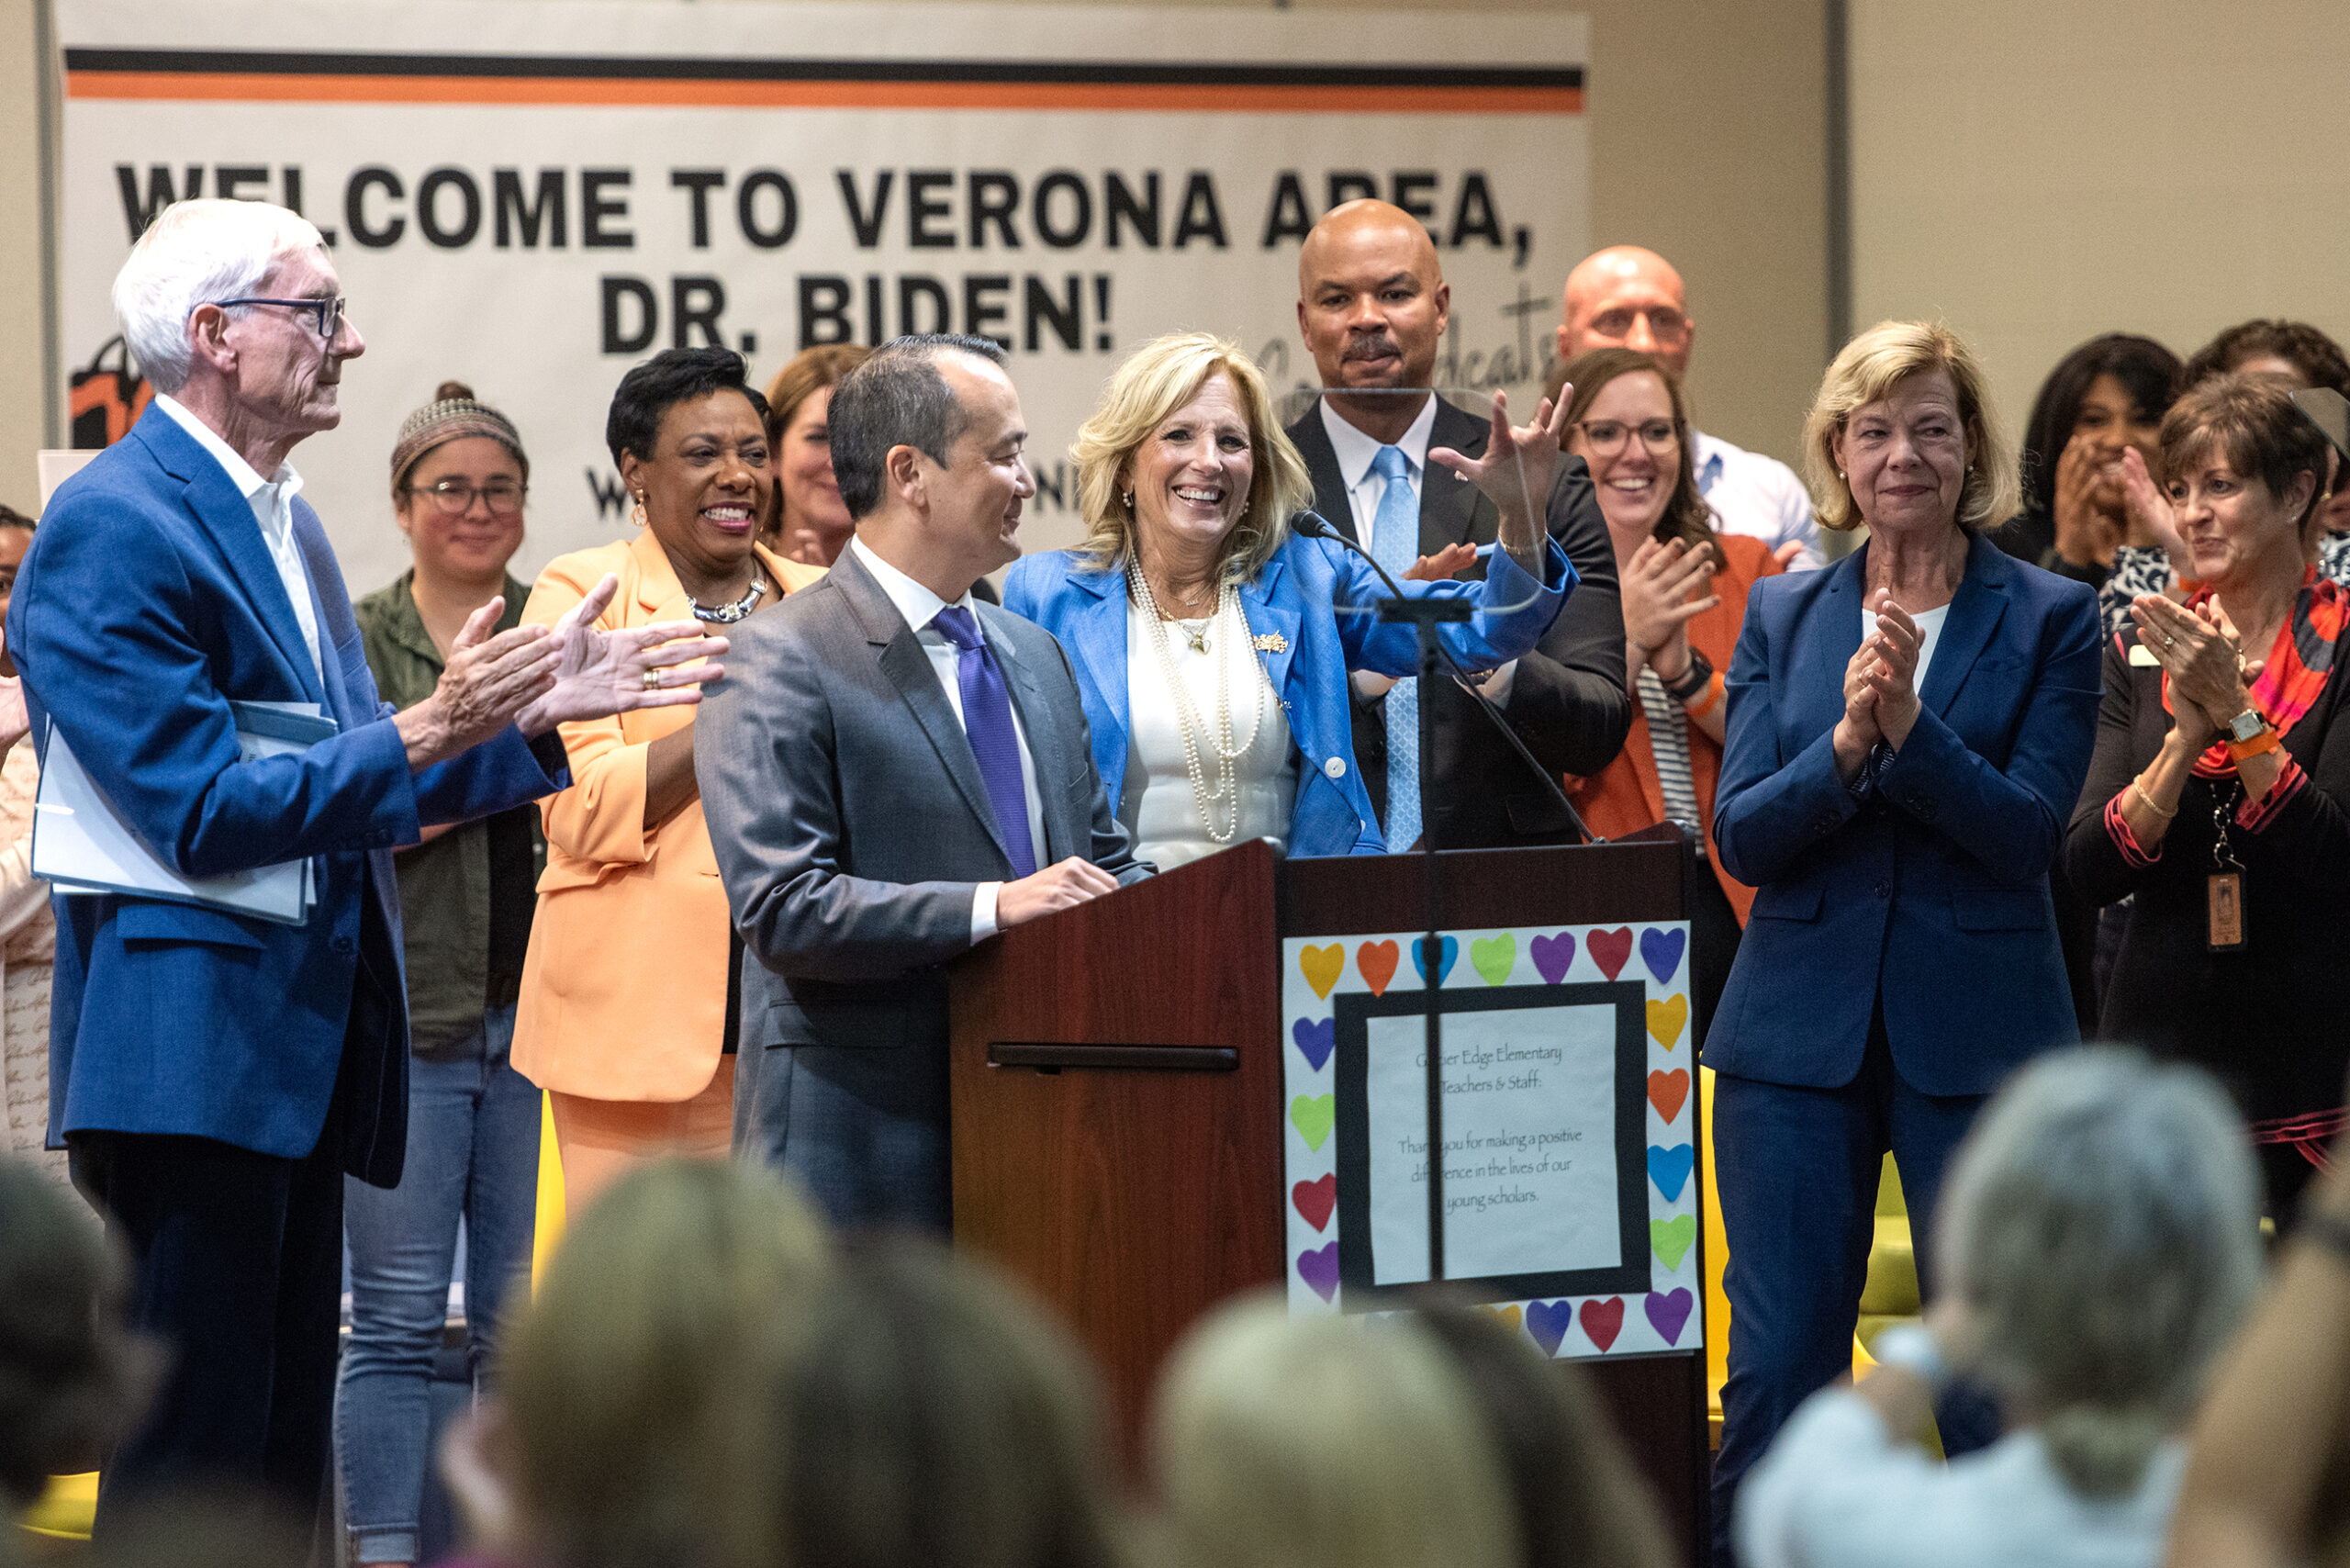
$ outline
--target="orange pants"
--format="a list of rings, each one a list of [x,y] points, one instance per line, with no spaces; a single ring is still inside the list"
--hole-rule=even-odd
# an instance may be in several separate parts
[[[731,1151],[734,1076],[733,1057],[722,1057],[710,1084],[696,1096],[681,1102],[607,1101],[549,1092],[562,1169],[567,1220],[573,1223],[599,1192],[634,1168],[666,1158],[724,1159]]]

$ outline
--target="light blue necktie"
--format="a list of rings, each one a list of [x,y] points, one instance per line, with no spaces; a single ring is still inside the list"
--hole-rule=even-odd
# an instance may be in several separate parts
[[[1416,678],[1399,679],[1387,694],[1383,709],[1388,745],[1385,837],[1389,850],[1401,853],[1417,840],[1422,833],[1418,691]],[[1372,524],[1370,551],[1375,560],[1400,581],[1418,556],[1419,505],[1409,483],[1410,461],[1398,446],[1382,445],[1375,455],[1371,470],[1386,481]]]

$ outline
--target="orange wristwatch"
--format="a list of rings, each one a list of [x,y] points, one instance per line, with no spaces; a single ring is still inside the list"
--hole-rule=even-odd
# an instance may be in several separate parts
[[[2251,756],[2277,749],[2280,744],[2279,734],[2255,709],[2248,708],[2223,726],[2228,736],[2227,752],[2232,762],[2239,763]]]

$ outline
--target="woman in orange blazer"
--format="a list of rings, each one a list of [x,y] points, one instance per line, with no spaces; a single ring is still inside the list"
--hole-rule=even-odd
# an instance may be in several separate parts
[[[1688,428],[1677,388],[1654,357],[1628,350],[1606,348],[1580,357],[1564,371],[1572,388],[1566,449],[1586,459],[1615,548],[1621,584],[1632,721],[1623,751],[1595,777],[1569,780],[1576,805],[1595,834],[1611,838],[1669,817],[1699,823],[1705,831],[1714,881],[1702,889],[1691,911],[1693,1001],[1699,1041],[1728,976],[1754,890],[1724,874],[1713,851],[1713,810],[1724,732],[1723,678],[1740,633],[1748,591],[1756,579],[1783,570],[1761,539],[1716,532],[1694,476]]]
[[[671,706],[562,726],[574,785],[542,802],[548,853],[523,973],[512,1065],[550,1094],[569,1213],[635,1162],[674,1154],[723,1158],[731,1147],[733,1071],[719,1070],[726,1049],[733,946],[730,917],[694,780],[692,706]],[[821,577],[822,569],[786,560],[754,543],[773,499],[764,398],[747,384],[741,356],[719,349],[666,351],[626,375],[610,407],[606,438],[634,503],[635,538],[560,557],[540,576],[523,619],[551,624],[610,572],[620,584],[601,625],[620,627],[694,616],[718,633]]]

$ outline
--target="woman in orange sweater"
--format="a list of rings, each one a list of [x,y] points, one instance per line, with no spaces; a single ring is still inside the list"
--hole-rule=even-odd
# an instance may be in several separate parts
[[[692,706],[667,706],[562,727],[574,785],[542,802],[548,853],[521,984],[512,1065],[550,1093],[570,1214],[633,1163],[673,1154],[722,1159],[731,1148],[733,1071],[720,1068],[729,1039],[733,963],[730,916],[695,784]],[[754,543],[774,490],[762,396],[746,383],[743,360],[728,350],[668,350],[627,373],[611,405],[606,438],[634,503],[635,538],[558,557],[539,577],[523,619],[551,624],[610,572],[621,581],[601,625],[621,627],[693,616],[719,633],[822,575]]]
[[[1712,818],[1724,732],[1723,677],[1739,636],[1748,591],[1756,579],[1782,571],[1762,540],[1717,532],[1694,477],[1689,432],[1678,389],[1654,357],[1630,350],[1605,349],[1584,354],[1565,367],[1564,380],[1573,387],[1564,443],[1588,464],[1615,548],[1621,586],[1632,722],[1623,750],[1602,773],[1570,782],[1577,807],[1595,834],[1609,838],[1670,817],[1703,827],[1715,879],[1702,886],[1691,910],[1693,999],[1699,1041],[1730,969],[1753,890],[1724,874],[1712,849]]]

